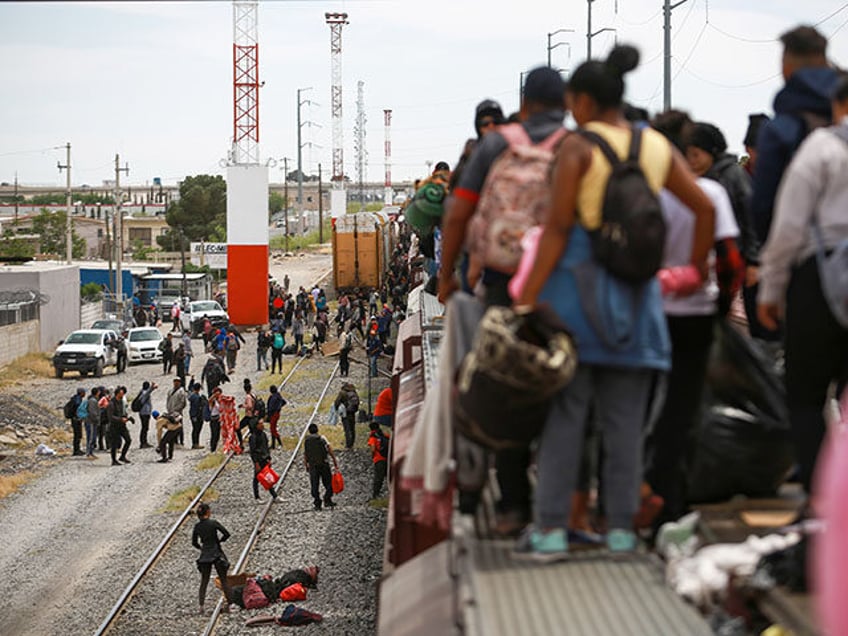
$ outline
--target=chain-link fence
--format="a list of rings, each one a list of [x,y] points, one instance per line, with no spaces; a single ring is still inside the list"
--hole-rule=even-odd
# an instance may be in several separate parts
[[[40,314],[40,305],[47,303],[49,299],[45,295],[33,290],[16,290],[14,291],[0,291],[0,326],[12,325],[38,319]]]

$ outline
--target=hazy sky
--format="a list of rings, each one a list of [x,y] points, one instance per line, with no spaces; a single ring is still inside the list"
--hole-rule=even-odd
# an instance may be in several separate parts
[[[113,176],[114,154],[130,164],[129,184],[145,184],[157,176],[171,184],[193,173],[223,173],[218,163],[225,157],[232,135],[232,6],[230,2],[146,3],[4,3],[0,4],[0,181],[40,184],[65,183],[55,164],[64,160],[64,142],[72,143],[73,184],[97,185]],[[516,2],[469,0],[422,2],[415,0],[373,0],[330,2],[276,0],[259,2],[260,76],[260,138],[262,159],[296,158],[296,88],[314,87],[304,95],[318,103],[304,108],[304,119],[319,125],[305,128],[304,171],[315,172],[320,161],[326,175],[331,171],[330,72],[329,29],[324,20],[324,11],[347,11],[350,23],[343,30],[343,84],[346,174],[354,178],[353,130],[358,80],[364,80],[370,181],[383,179],[383,108],[393,108],[393,174],[396,179],[421,177],[428,161],[455,161],[465,139],[473,134],[473,108],[485,96],[499,100],[507,113],[518,108],[519,73],[545,62],[548,31],[573,28],[576,32],[554,35],[553,43],[566,42],[552,51],[554,67],[575,68],[586,56],[586,0],[523,0]],[[848,66],[848,4],[839,0],[690,0],[673,11],[673,104],[723,128],[731,148],[739,151],[749,112],[771,112],[772,95],[781,87],[778,35],[800,22],[815,24],[831,39],[829,52],[834,61]],[[594,0],[593,29],[614,28],[619,41],[637,44],[643,53],[640,68],[629,77],[627,99],[655,111],[662,107],[662,0]],[[593,54],[603,57],[615,40],[611,32],[593,39]],[[282,162],[270,173],[273,182],[281,179]]]

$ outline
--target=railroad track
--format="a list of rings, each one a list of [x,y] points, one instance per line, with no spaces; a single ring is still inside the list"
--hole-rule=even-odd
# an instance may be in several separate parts
[[[133,598],[139,590],[143,582],[153,571],[156,564],[165,554],[179,532],[198,504],[218,480],[236,455],[231,452],[225,456],[224,460],[202,487],[198,493],[186,507],[141,567],[136,573],[100,625],[95,633],[98,636],[108,633],[116,626]],[[336,365],[315,405],[313,413],[304,429],[304,435],[300,436],[296,448],[290,454],[285,470],[281,473],[280,486],[281,486],[297,454],[309,423],[313,421],[337,368]],[[270,509],[271,499],[262,508],[253,532],[235,567],[235,574],[239,571],[251,549]],[[295,364],[280,384],[280,388],[286,386],[301,366],[309,358],[301,357]],[[136,632],[131,629],[125,630],[129,633],[152,633],[148,625],[144,630]],[[219,604],[213,614],[216,621],[221,608]]]
[[[301,432],[296,445],[289,457],[287,464],[281,473],[277,486],[278,490],[278,497],[282,496],[283,487],[302,446],[310,424],[312,424],[317,416],[322,403],[339,368],[340,364],[336,363],[315,403],[312,413]],[[251,552],[256,544],[274,500],[272,498],[264,505],[252,532],[233,569],[233,574],[241,573]],[[225,600],[222,595],[218,600],[210,618],[203,632],[203,636],[210,636],[213,632],[222,611]]]

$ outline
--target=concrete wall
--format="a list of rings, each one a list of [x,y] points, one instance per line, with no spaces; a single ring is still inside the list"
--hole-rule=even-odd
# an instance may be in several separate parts
[[[40,327],[38,319],[22,323],[0,327],[0,342],[2,346],[0,350],[0,366],[4,366],[13,360],[26,354],[39,351],[39,335]]]
[[[103,305],[102,301],[90,303],[82,303],[80,310],[80,322],[81,328],[88,328],[94,321],[104,318]]]
[[[0,267],[0,290],[15,290],[26,289],[37,290],[48,298],[48,302],[40,307],[39,344],[41,351],[53,351],[58,343],[72,331],[80,328],[80,281],[79,266],[73,265],[38,263],[31,263],[22,266]],[[0,338],[0,350],[4,345],[4,340]]]

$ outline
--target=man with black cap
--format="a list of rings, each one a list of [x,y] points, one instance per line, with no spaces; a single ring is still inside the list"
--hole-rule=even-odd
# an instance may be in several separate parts
[[[471,155],[479,142],[486,134],[495,130],[497,126],[506,122],[501,106],[495,100],[485,99],[478,104],[475,110],[474,126],[477,137],[468,139],[465,144],[462,154],[458,161],[452,174],[449,186],[451,190],[455,188],[464,169]]]
[[[471,221],[476,212],[487,177],[496,160],[511,146],[504,135],[504,128],[487,134],[479,141],[454,189],[443,221],[442,256],[438,280],[440,301],[446,302],[459,286],[454,271]],[[563,123],[565,116],[565,83],[558,72],[548,67],[538,67],[528,74],[524,85],[520,111],[521,126],[532,144],[537,145],[557,134],[564,136]],[[496,467],[501,496],[498,506],[498,533],[509,534],[521,529],[530,518],[530,487],[527,474],[531,454],[527,449],[511,449],[496,453]],[[486,305],[511,305],[507,290],[510,274],[483,266],[481,280],[484,288]],[[474,496],[470,495],[468,506],[474,506]],[[473,287],[475,274],[471,273],[469,283]]]

